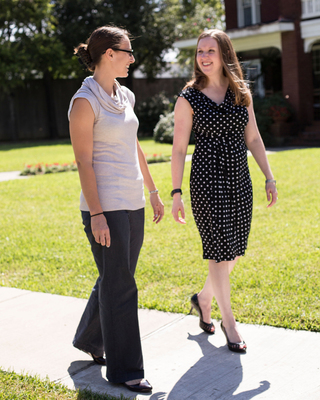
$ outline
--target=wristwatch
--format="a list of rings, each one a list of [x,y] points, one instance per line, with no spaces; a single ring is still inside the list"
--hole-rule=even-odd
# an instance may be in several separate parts
[[[175,189],[171,191],[171,196],[172,198],[175,193],[180,193],[182,196],[182,191],[179,187],[178,189]]]

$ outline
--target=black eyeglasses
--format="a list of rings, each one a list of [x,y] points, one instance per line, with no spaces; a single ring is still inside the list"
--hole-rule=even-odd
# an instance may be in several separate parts
[[[117,48],[110,48],[115,51],[120,51],[128,53],[129,55],[133,56],[133,50],[129,50]]]

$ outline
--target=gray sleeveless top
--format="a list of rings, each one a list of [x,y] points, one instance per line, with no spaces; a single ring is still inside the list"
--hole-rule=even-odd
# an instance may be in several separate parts
[[[75,99],[84,98],[88,100],[93,110],[95,117],[93,131],[93,166],[96,178],[99,198],[103,211],[126,210],[136,210],[145,207],[145,200],[143,186],[143,178],[140,168],[137,150],[137,131],[139,123],[133,109],[135,101],[135,95],[127,88],[115,81],[116,97],[110,97],[92,77],[87,77],[83,82],[81,87],[71,99],[68,113],[69,117]],[[81,190],[80,201],[80,211],[90,211]]]

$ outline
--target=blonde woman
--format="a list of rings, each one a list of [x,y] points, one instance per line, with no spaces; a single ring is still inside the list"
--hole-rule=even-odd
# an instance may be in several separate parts
[[[191,202],[193,215],[201,237],[203,248],[203,258],[209,260],[209,272],[202,290],[191,297],[191,304],[198,312],[200,319],[200,327],[209,334],[215,334],[215,328],[211,320],[211,304],[214,296],[222,316],[221,328],[226,337],[228,348],[236,352],[246,352],[247,346],[238,330],[231,306],[229,276],[240,256],[245,254],[252,216],[252,186],[247,161],[247,149],[249,149],[266,178],[265,187],[269,207],[273,206],[277,199],[276,182],[270,168],[266,155],[265,148],[256,124],[251,94],[243,78],[241,68],[229,37],[222,31],[214,29],[203,32],[198,38],[194,66],[194,77],[185,87],[179,95],[175,108],[175,123],[172,155],[173,217],[178,223],[185,224],[185,214],[181,187],[186,153],[191,131],[195,133],[196,145],[192,160],[190,183]]]
[[[134,94],[128,89],[117,82],[116,77],[127,77],[130,65],[135,61],[129,35],[126,30],[111,26],[105,26],[97,29],[92,33],[86,44],[80,45],[74,50],[80,60],[94,74],[85,79],[81,87],[71,100],[69,111],[71,139],[81,182],[80,208],[84,227],[99,272],[99,276],[77,329],[73,344],[77,348],[90,354],[96,363],[107,365],[107,377],[110,382],[124,384],[128,389],[138,392],[151,392],[152,388],[149,382],[145,380],[137,311],[138,299],[134,275],[144,234],[144,211],[145,201],[143,183],[149,189],[150,201],[154,212],[153,221],[158,224],[164,215],[164,207],[148,168],[144,154],[137,139],[138,121],[133,109],[135,100]]]

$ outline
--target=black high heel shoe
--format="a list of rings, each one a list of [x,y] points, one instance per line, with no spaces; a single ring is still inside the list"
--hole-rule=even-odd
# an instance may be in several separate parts
[[[199,305],[198,299],[198,295],[196,292],[191,298],[191,306],[190,315],[192,312],[193,308],[195,308],[199,315],[199,320],[200,318],[199,324],[200,328],[204,330],[206,333],[210,334],[214,334],[215,332],[215,328],[213,323],[211,322],[210,324],[203,321],[203,318],[201,309]]]
[[[245,342],[243,341],[236,343],[230,342],[227,335],[225,327],[224,328],[223,324],[221,320],[221,329],[223,332],[226,338],[227,344],[230,351],[241,353],[245,353],[247,349],[247,346]]]

